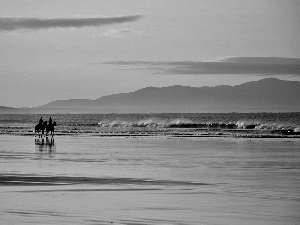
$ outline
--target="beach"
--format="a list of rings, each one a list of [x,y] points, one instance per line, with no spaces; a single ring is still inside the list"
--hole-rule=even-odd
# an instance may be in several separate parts
[[[298,224],[300,220],[299,178],[300,164],[299,139],[290,139],[212,138],[208,137],[196,138],[140,137],[132,138],[128,137],[58,136],[43,138],[30,136],[0,135],[0,200],[0,210],[1,224],[18,224],[27,223],[50,224],[245,224]]]
[[[38,224],[45,225],[106,225],[110,224],[123,225],[300,225],[300,28],[300,1],[243,0],[223,1],[195,0],[130,1],[68,0],[39,1],[0,0],[0,201],[0,225]]]

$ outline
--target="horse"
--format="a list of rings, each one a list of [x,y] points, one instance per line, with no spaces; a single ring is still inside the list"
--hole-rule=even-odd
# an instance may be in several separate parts
[[[54,127],[58,125],[56,123],[54,120],[53,124],[50,124],[46,125],[46,135],[47,137],[49,132],[50,132],[53,138],[54,132]]]
[[[43,122],[45,123],[40,123],[35,126],[35,134],[39,134],[37,135],[42,136],[44,135],[44,131],[47,126],[47,121]],[[40,135],[39,133],[41,130],[42,134]]]

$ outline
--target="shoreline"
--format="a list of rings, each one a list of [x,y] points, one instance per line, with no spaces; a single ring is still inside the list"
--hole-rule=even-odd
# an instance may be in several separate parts
[[[74,115],[47,115],[52,117],[57,123],[55,130],[55,136],[86,136],[126,138],[218,138],[237,138],[276,139],[280,138],[289,139],[300,139],[300,113],[290,114],[286,113],[280,114],[267,114],[263,113],[255,114],[235,114],[231,113],[219,114],[178,114],[107,114],[84,115],[82,114]],[[1,117],[0,130],[0,135],[35,136],[34,129],[39,116],[25,115],[5,115]]]
[[[300,139],[300,134],[288,134],[284,134],[268,132],[259,132],[251,130],[236,130],[234,131],[228,131],[194,132],[185,132],[163,131],[159,131],[155,132],[151,131],[130,131],[126,132],[122,131],[95,132],[61,132],[55,133],[54,137],[57,136],[80,137],[108,137],[131,138],[179,138],[177,139],[186,138],[239,138],[268,139]],[[24,136],[41,137],[33,132],[10,132],[0,131],[0,136]],[[48,137],[53,137],[50,135],[43,135],[43,138]]]

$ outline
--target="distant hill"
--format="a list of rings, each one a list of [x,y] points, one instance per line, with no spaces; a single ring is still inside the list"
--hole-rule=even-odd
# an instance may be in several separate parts
[[[42,106],[30,109],[31,112],[41,113],[45,112],[50,113],[165,113],[169,112],[180,113],[213,112],[291,112],[300,111],[300,82],[294,81],[286,81],[273,78],[267,78],[258,81],[248,82],[240,85],[232,86],[225,85],[213,87],[192,87],[176,85],[175,86],[156,88],[158,87],[147,87],[134,92],[117,94],[104,96],[95,100],[83,99],[59,100],[52,102]]]
[[[9,114],[18,113],[20,110],[16,108],[10,107],[0,106],[0,113],[5,114]]]

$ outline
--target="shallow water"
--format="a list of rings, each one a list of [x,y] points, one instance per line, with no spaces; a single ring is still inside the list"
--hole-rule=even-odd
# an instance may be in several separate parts
[[[216,224],[299,224],[300,218],[300,141],[296,139],[280,139],[272,140],[216,138],[183,138],[179,139],[153,138],[113,138],[61,136],[50,139],[36,139],[30,136],[12,136],[0,135],[0,212],[1,224],[18,224],[27,223],[50,224]]]

